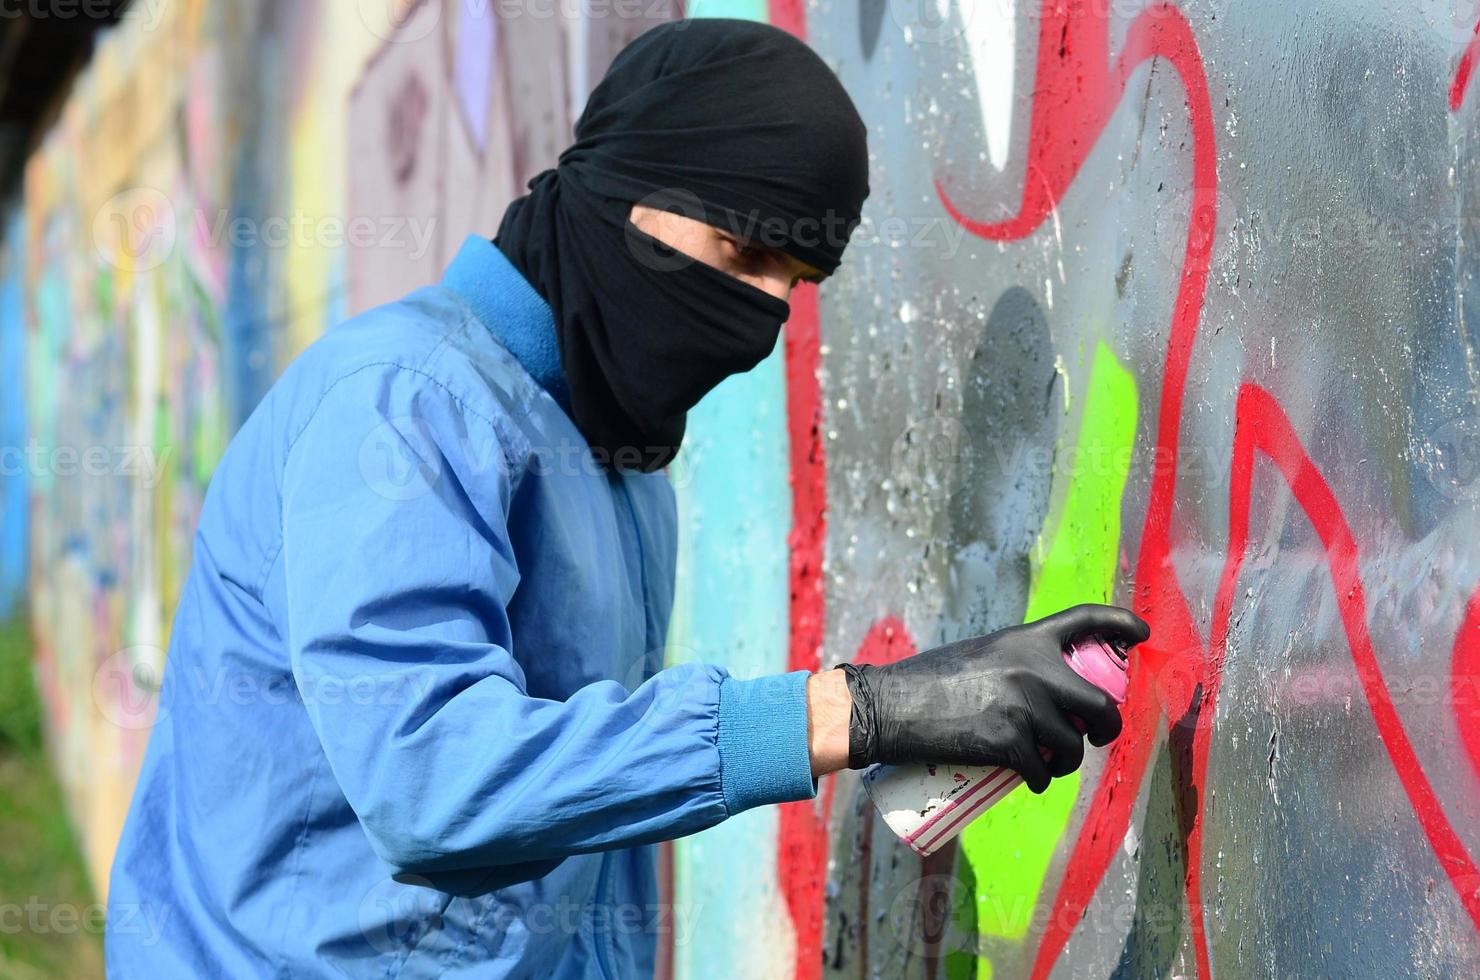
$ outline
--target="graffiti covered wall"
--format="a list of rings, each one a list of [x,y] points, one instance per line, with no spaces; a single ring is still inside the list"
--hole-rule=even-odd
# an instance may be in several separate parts
[[[322,194],[344,162],[342,139],[312,146],[339,112],[333,94],[313,95],[322,73],[351,57],[336,44],[316,42],[312,64],[302,48],[325,28],[313,9],[263,3],[138,3],[103,44],[27,169],[17,245],[23,260],[21,313],[0,328],[23,351],[26,436],[7,448],[6,491],[17,476],[29,485],[28,591],[39,682],[51,727],[53,751],[96,882],[102,887],[148,733],[174,605],[189,567],[193,532],[206,484],[225,444],[287,359],[343,310],[343,284],[330,248],[271,236],[296,213],[321,221],[344,213],[339,197]],[[315,154],[312,167],[299,167],[298,152]]]
[[[1474,34],[1475,10],[1451,21],[1452,5],[1213,3],[1016,2],[927,6],[835,3],[807,18],[810,41],[835,61],[875,132],[874,249],[861,252],[822,301],[821,403],[826,495],[824,661],[870,652],[882,656],[1035,617],[1079,599],[1127,601],[1151,621],[1156,635],[1133,663],[1124,737],[1040,798],[1021,792],[966,830],[952,854],[905,860],[847,782],[809,831],[835,856],[826,883],[792,874],[797,906],[825,905],[821,950],[828,972],[1121,976],[1471,975],[1480,965],[1475,672],[1480,370],[1473,305],[1476,121],[1456,69]],[[916,928],[890,918],[913,887]]]
[[[25,280],[19,219],[11,218],[4,243],[0,248],[0,376],[8,380],[0,394],[0,446],[20,447],[26,442],[28,424],[23,379],[26,373],[24,317]],[[24,467],[7,466],[0,477],[0,620],[9,619],[21,611],[25,599],[29,514],[29,479]]]
[[[707,659],[746,676],[863,658],[880,661],[1088,600],[1132,603],[1157,633],[1134,664],[1124,738],[1039,798],[1019,791],[924,862],[893,841],[849,772],[823,781],[817,802],[752,811],[668,850],[665,873],[676,908],[662,972],[806,977],[1472,975],[1480,966],[1480,557],[1480,367],[1475,326],[1480,95],[1469,91],[1480,11],[1446,3],[1097,0],[717,1],[688,4],[691,13],[768,19],[807,38],[838,71],[870,125],[873,194],[848,261],[833,281],[797,296],[783,345],[753,373],[726,381],[695,413],[676,478],[683,530],[670,659]],[[54,746],[98,882],[102,883],[153,713],[153,696],[202,493],[228,437],[293,354],[344,316],[432,280],[467,232],[491,233],[505,203],[560,150],[588,87],[627,38],[679,11],[673,4],[495,4],[486,0],[142,2],[105,44],[28,170],[24,202],[0,258],[0,367],[26,384],[0,393],[6,459],[0,597],[28,594]]]

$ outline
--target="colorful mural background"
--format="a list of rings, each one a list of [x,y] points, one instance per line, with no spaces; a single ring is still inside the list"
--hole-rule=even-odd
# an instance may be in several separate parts
[[[1144,0],[699,0],[688,13],[768,19],[807,38],[840,73],[871,128],[873,197],[848,262],[832,282],[798,297],[783,345],[753,373],[726,382],[695,413],[675,478],[684,530],[670,658],[716,660],[741,675],[882,659],[1089,600],[1132,602],[1157,629],[1133,670],[1125,738],[1040,798],[1020,792],[923,863],[893,841],[849,773],[825,780],[817,802],[753,811],[670,848],[666,874],[679,917],[662,969],[677,976],[912,976],[1473,975],[1480,967],[1480,479],[1480,362],[1477,357],[1480,96],[1470,92],[1480,10],[1449,2]],[[57,762],[100,887],[153,715],[153,697],[202,493],[223,446],[288,359],[344,316],[431,280],[467,232],[491,233],[505,203],[558,152],[588,88],[626,39],[682,12],[675,2],[141,1],[106,41],[35,158],[0,252],[1,612],[29,611]]]

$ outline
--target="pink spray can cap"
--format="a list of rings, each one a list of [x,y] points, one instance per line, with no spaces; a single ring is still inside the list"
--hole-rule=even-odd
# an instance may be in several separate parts
[[[1105,691],[1118,703],[1124,703],[1128,687],[1127,665],[1128,659],[1125,645],[1119,640],[1098,635],[1091,635],[1075,641],[1064,654],[1065,660],[1081,677]]]

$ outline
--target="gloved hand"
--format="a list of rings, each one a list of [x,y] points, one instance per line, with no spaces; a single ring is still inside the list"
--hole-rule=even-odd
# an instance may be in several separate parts
[[[1045,791],[1051,778],[1074,772],[1083,760],[1083,737],[1073,721],[1081,719],[1092,744],[1103,746],[1119,736],[1122,724],[1118,706],[1108,694],[1079,676],[1065,661],[1062,653],[1077,639],[1095,633],[1133,645],[1149,638],[1149,625],[1130,611],[1112,606],[1080,605],[1032,623],[930,649],[887,666],[842,664],[852,698],[849,738],[849,768],[860,769],[874,764],[938,763],[1009,767],[1021,775],[1035,794]]]

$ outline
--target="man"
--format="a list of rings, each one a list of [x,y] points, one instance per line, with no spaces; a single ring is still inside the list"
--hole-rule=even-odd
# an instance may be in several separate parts
[[[1142,640],[1146,627],[1126,611],[1097,606],[919,655],[894,666],[737,680],[715,665],[661,666],[674,578],[676,515],[663,467],[680,446],[686,411],[725,376],[752,368],[774,348],[794,283],[833,272],[868,192],[865,129],[835,77],[806,46],[774,28],[736,21],[692,21],[656,28],[625,49],[591,97],[569,150],[510,207],[494,243],[470,239],[438,284],[333,329],[289,367],[233,441],[211,483],[172,637],[159,715],[112,874],[107,957],[114,976],[649,976],[659,924],[649,912],[615,918],[612,910],[654,907],[656,842],[696,832],[753,806],[813,798],[818,775],[883,760],[1013,764],[1037,792],[1083,758],[1077,717],[1099,744],[1119,734],[1116,705],[1066,667],[1059,653],[1079,633],[1114,632]]]

